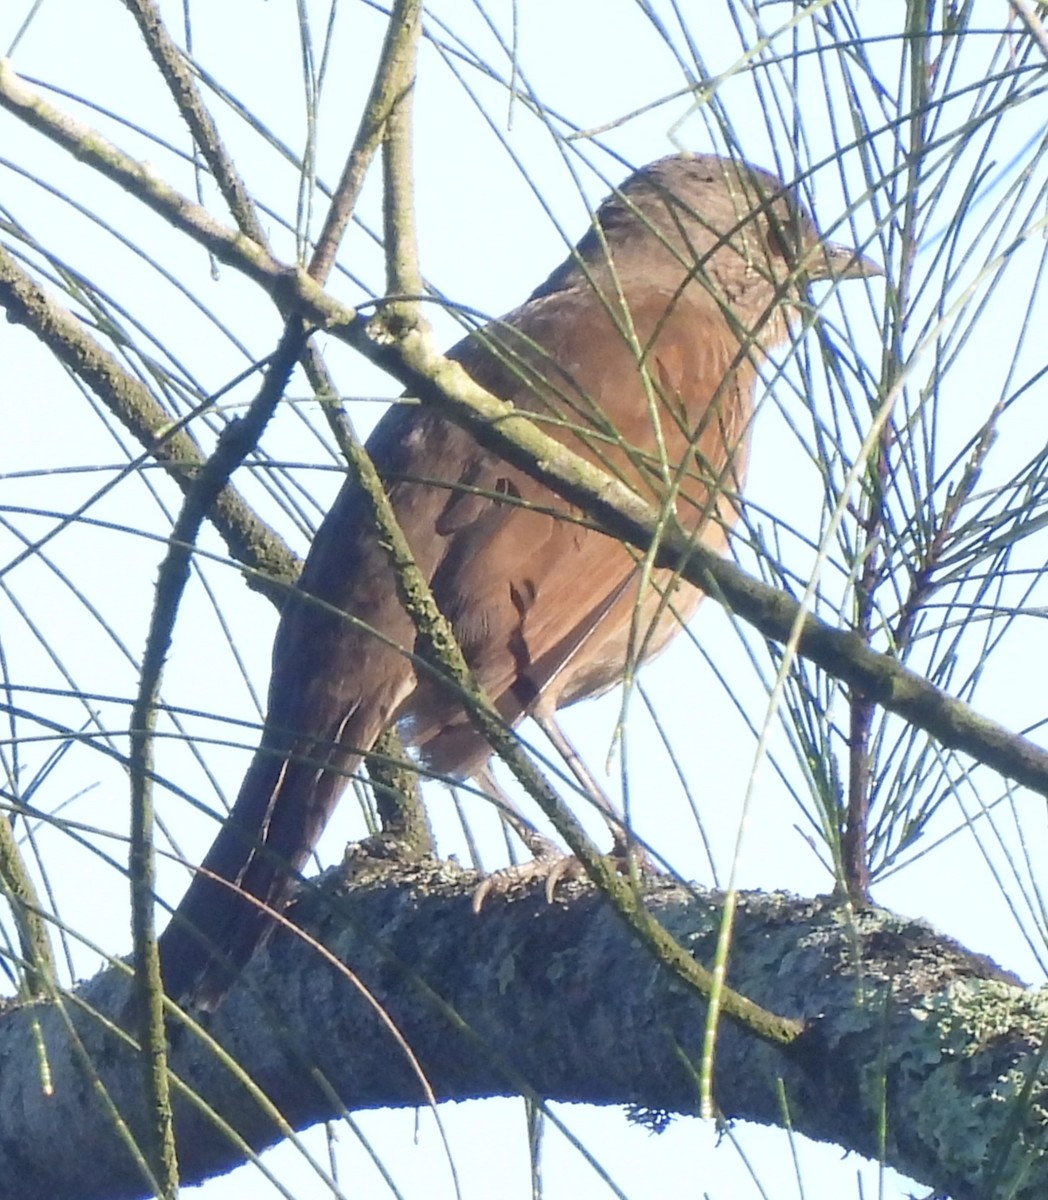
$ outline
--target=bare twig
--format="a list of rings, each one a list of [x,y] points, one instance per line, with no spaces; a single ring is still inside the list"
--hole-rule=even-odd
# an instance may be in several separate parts
[[[309,269],[310,275],[322,282],[327,278],[334,261],[335,254],[353,211],[367,170],[383,136],[390,113],[403,96],[405,87],[409,89],[414,86],[414,70],[421,19],[421,0],[397,0],[391,11],[385,40],[372,88],[353,144],[331,202]]]
[[[1009,0],[1009,4],[1032,38],[1041,49],[1048,58],[1048,33],[1040,19],[1031,7],[1028,0]]]
[[[150,1099],[153,1169],[165,1200],[178,1192],[178,1175],[167,1063],[163,986],[154,919],[156,893],[152,775],[153,763],[152,745],[163,670],[180,603],[189,578],[193,552],[202,524],[234,470],[254,448],[284,391],[286,381],[298,357],[304,332],[292,321],[272,360],[265,381],[244,418],[227,426],[217,448],[190,487],[172,531],[167,553],[160,567],[138,691],[131,719],[131,825],[129,849],[136,990],[146,1091]]]
[[[201,97],[192,73],[170,35],[153,0],[123,0],[135,19],[145,42],[219,188],[240,230],[261,245],[267,244],[264,231],[245,184],[223,144],[211,115]]]
[[[33,280],[4,247],[0,245],[0,302],[9,320],[27,326],[72,373],[105,401],[117,419],[186,492],[206,460],[196,441],[185,429],[173,423],[171,415],[161,406],[147,387],[119,364],[87,330],[85,325]],[[260,519],[235,488],[228,485],[219,494],[212,513],[213,522],[234,560],[254,569],[248,585],[277,599],[298,573],[298,560],[281,537]]]

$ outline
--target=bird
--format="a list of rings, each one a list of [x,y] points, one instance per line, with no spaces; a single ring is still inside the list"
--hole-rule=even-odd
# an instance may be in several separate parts
[[[776,175],[733,157],[675,152],[635,171],[604,200],[577,246],[519,308],[469,333],[449,353],[477,383],[530,417],[556,440],[621,480],[706,545],[722,553],[739,515],[760,362],[788,333],[810,280],[867,277],[880,269],[857,251],[825,240],[803,202]],[[282,910],[348,780],[381,733],[395,724],[425,770],[451,778],[483,777],[492,751],[452,693],[411,661],[417,632],[397,597],[390,557],[364,516],[359,485],[348,477],[316,533],[299,580],[287,596],[275,636],[267,712],[260,741],[230,813],[159,940],[165,991],[202,1009],[214,1008],[274,927],[270,912]],[[558,709],[616,686],[630,667],[659,653],[694,612],[703,593],[667,569],[643,571],[638,556],[525,471],[508,463],[430,405],[396,403],[382,417],[366,444],[410,548],[478,683],[510,726],[532,715],[549,728]]]

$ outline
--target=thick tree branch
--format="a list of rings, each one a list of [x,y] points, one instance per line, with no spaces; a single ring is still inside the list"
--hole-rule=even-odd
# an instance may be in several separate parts
[[[309,933],[324,940],[354,974],[341,974],[299,938],[283,933],[252,963],[209,1029],[296,1129],[348,1110],[422,1103],[415,1069],[374,1007],[389,1015],[441,1099],[517,1094],[677,1113],[694,1113],[704,1004],[655,963],[596,890],[573,888],[571,901],[548,906],[536,892],[471,915],[472,878],[443,863],[388,875],[365,859],[355,885],[331,871],[296,913]],[[921,925],[883,912],[852,913],[828,902],[746,893],[740,899],[731,983],[756,999],[807,1020],[808,1032],[788,1050],[778,1050],[732,1026],[722,1030],[714,1096],[724,1116],[779,1125],[785,1099],[793,1129],[877,1158],[883,1106],[885,1161],[957,1200],[993,1195],[991,1173],[1015,1183],[1015,1200],[1039,1199],[1048,1190],[1048,1160],[1042,1154],[1046,1090],[1038,1075],[1046,1005],[1001,970]],[[140,1176],[103,1105],[85,1101],[90,1086],[57,1005],[12,1008],[0,1021],[0,1107],[6,1126],[0,1144],[0,1192],[31,1200],[107,1200],[144,1194]],[[176,1076],[180,1160],[187,1183],[228,1168],[246,1157],[184,1094],[191,1087],[251,1146],[261,1149],[287,1133],[190,1029],[174,1028],[171,1064]],[[142,1116],[138,1057],[89,1010],[116,1013],[127,994],[126,978],[110,970],[64,1001],[64,1012],[117,1109],[135,1129]],[[712,955],[720,919],[720,897],[660,881],[647,897],[658,918],[701,959]],[[29,1021],[40,1019],[52,1067],[55,1096],[43,1097]]]
[[[705,546],[691,541],[681,530],[667,529],[659,514],[637,495],[543,433],[512,406],[484,391],[454,362],[437,353],[427,338],[412,335],[396,346],[371,344],[369,355],[421,400],[437,407],[451,420],[470,429],[477,440],[535,476],[588,514],[612,534],[644,551],[658,538],[658,565],[672,568],[773,641],[789,642],[799,622],[798,652],[840,680],[937,738],[944,746],[964,752],[1043,795],[1048,795],[1048,751],[976,712],[891,657],[871,649],[856,633],[833,627],[802,611],[793,596],[762,583]],[[362,348],[369,333],[358,322],[345,328],[348,342]]]

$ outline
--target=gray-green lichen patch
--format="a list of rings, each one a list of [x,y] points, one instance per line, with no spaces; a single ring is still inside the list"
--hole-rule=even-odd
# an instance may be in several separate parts
[[[866,1076],[869,1101],[889,1088],[893,1098],[906,1097],[904,1114],[896,1117],[895,1128],[886,1132],[896,1146],[916,1145],[950,1163],[955,1172],[987,1196],[1022,1194],[1021,1183],[1043,1161],[1048,1133],[1048,1094],[1045,1087],[1045,1033],[1048,1029],[1048,994],[1022,990],[1002,981],[959,979],[910,1006],[910,1021],[894,1022],[879,1058],[882,1068],[871,1058]]]

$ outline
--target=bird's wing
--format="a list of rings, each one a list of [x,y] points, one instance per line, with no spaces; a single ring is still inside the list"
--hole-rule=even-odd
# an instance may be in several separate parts
[[[730,463],[733,493],[739,482],[750,399],[750,379],[729,378],[739,345],[715,306],[678,302],[658,291],[632,288],[632,321],[639,345],[646,346],[647,387],[635,348],[607,316],[593,314],[592,298],[561,292],[524,306],[499,329],[500,348],[470,344],[458,350],[465,367],[484,387],[536,415],[556,437],[617,474],[649,500],[666,496],[683,463],[697,455],[706,466],[688,465],[681,482],[692,514],[709,509],[709,470],[722,475]],[[603,690],[619,679],[628,665],[630,626],[637,598],[637,555],[587,523],[580,513],[521,470],[486,452],[473,456],[466,494],[450,495],[436,527],[445,541],[432,580],[433,590],[483,688],[512,723],[551,689],[572,699]],[[485,756],[485,747],[439,688],[423,683],[410,701],[411,728],[427,759],[439,770],[465,774]],[[723,395],[725,416],[711,417],[711,402]],[[657,594],[649,605],[652,617],[660,605]],[[723,543],[722,529],[708,538]],[[574,308],[586,303],[586,320]]]

